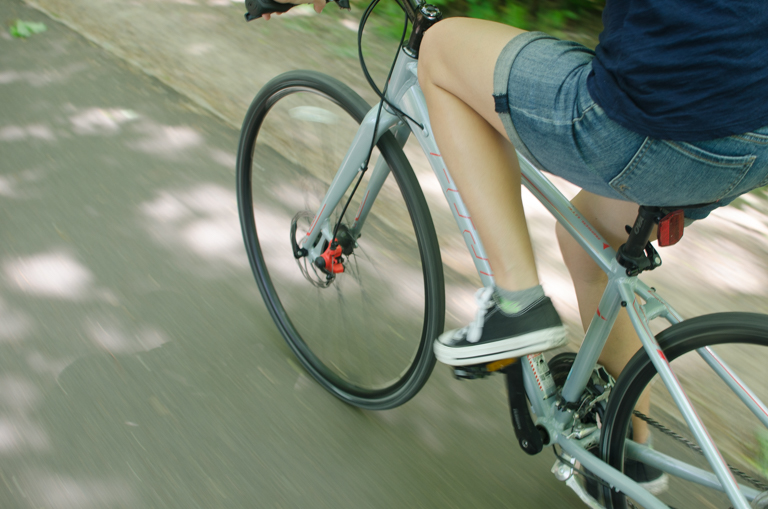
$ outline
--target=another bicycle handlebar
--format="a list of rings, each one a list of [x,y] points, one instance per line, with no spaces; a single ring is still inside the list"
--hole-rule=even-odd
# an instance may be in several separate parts
[[[273,0],[246,0],[245,4],[248,11],[245,15],[246,21],[251,21],[260,18],[265,14],[280,13],[285,12],[294,7],[301,4],[283,3],[277,2]],[[341,8],[350,9],[349,0],[334,0]]]

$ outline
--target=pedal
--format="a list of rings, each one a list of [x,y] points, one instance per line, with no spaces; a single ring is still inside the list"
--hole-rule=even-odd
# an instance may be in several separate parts
[[[508,359],[504,359],[482,364],[463,366],[457,366],[453,367],[454,378],[466,380],[472,380],[485,378],[517,361],[516,357]]]

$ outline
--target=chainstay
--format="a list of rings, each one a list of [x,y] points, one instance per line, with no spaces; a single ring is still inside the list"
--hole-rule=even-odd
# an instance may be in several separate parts
[[[634,409],[633,414],[666,435],[682,443],[694,451],[704,456],[702,449],[694,442],[667,428],[659,422]],[[735,467],[726,462],[731,472],[763,491],[768,491],[768,485],[752,477]]]

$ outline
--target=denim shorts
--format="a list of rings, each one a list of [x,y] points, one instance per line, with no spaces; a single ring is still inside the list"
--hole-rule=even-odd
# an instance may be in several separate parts
[[[494,80],[494,96],[496,108],[515,148],[539,168],[561,177],[594,194],[633,202],[643,205],[684,207],[688,219],[702,219],[716,208],[727,204],[743,193],[768,184],[768,126],[748,133],[694,143],[656,139],[640,135],[609,119],[602,108],[593,101],[586,87],[594,52],[576,42],[562,41],[539,32],[530,32],[515,37],[503,50],[496,64]]]

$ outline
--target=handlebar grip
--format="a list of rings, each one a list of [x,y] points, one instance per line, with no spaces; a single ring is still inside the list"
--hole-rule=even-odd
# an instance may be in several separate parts
[[[277,12],[285,12],[299,4],[281,3],[270,0],[246,0],[245,4],[248,10],[245,16],[246,21],[251,21],[260,18],[264,14],[271,14]],[[349,0],[334,0],[342,9],[350,9]],[[326,0],[328,3],[330,0]]]
[[[246,22],[260,18],[264,14],[269,14],[277,12],[285,12],[299,4],[283,3],[276,2],[272,0],[246,0],[245,4],[248,11],[245,15]]]

